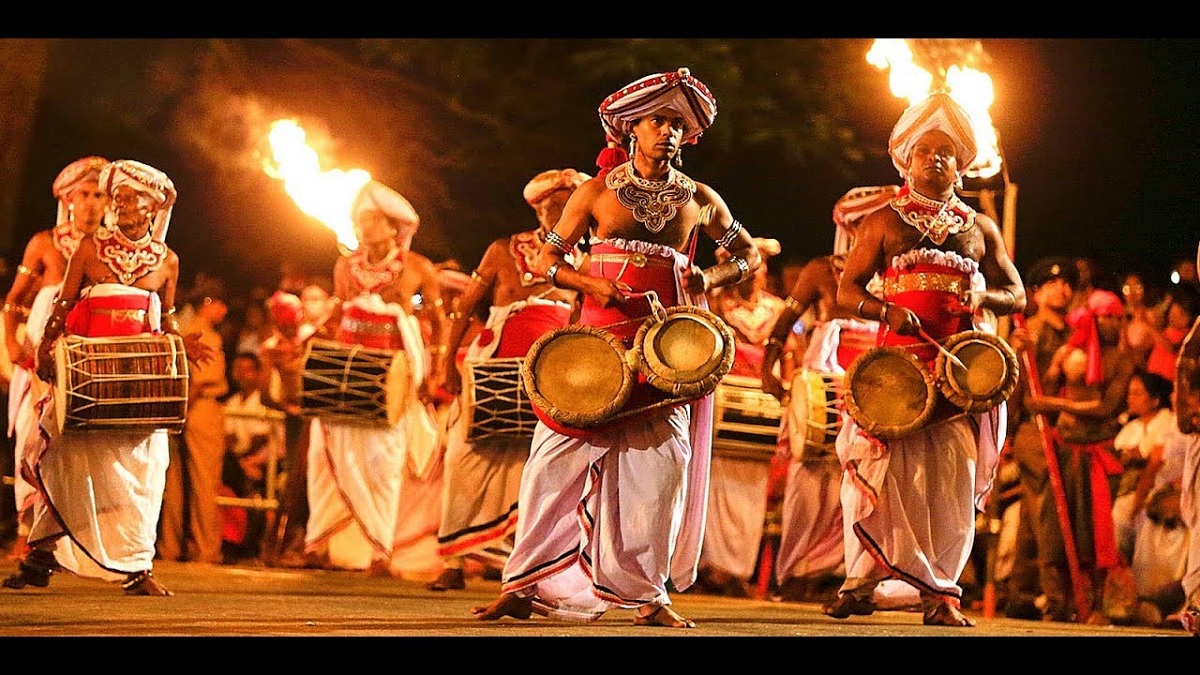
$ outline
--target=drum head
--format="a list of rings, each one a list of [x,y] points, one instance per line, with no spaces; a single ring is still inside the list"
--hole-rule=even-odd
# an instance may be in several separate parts
[[[952,403],[969,412],[980,412],[994,408],[1011,395],[1017,383],[1019,368],[1015,351],[1001,338],[993,334],[981,331],[964,331],[950,336],[943,344],[947,351],[963,362],[964,368],[940,352],[936,360],[937,381],[942,394]]]
[[[596,425],[606,420],[626,403],[634,383],[634,373],[626,362],[624,345],[617,336],[603,329],[581,325],[570,325],[553,330],[539,338],[531,347],[522,365],[521,372],[527,394],[534,405],[554,421],[567,426],[584,428]]]
[[[641,325],[635,338],[635,347],[638,366],[648,382],[660,390],[676,396],[697,397],[710,393],[732,368],[735,352],[735,343],[732,331],[724,321],[708,310],[691,306],[677,306],[668,309],[664,321],[651,316]]]
[[[843,398],[848,413],[864,431],[880,438],[897,438],[907,435],[924,425],[933,413],[937,392],[933,376],[918,357],[900,347],[876,347],[861,354],[853,361],[844,378]]]

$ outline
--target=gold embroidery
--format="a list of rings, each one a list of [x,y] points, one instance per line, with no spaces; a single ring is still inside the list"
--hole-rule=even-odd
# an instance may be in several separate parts
[[[969,288],[967,280],[958,275],[939,273],[918,272],[914,273],[904,273],[896,277],[883,278],[883,291],[884,297],[891,297],[898,293],[928,291],[938,291],[951,293],[957,296]]]

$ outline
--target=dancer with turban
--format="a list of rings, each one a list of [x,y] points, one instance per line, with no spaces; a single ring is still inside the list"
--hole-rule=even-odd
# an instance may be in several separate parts
[[[469,558],[499,572],[506,562],[516,530],[519,486],[532,435],[533,419],[523,419],[520,401],[527,400],[519,380],[519,364],[535,341],[549,331],[567,325],[576,304],[576,292],[555,287],[537,270],[537,259],[547,236],[559,219],[569,196],[590,176],[572,168],[545,170],[530,180],[522,192],[526,202],[534,210],[539,227],[494,240],[471,275],[452,319],[443,359],[444,389],[458,398],[444,458],[444,484],[438,542],[446,569],[428,588],[438,591],[465,588],[465,561]],[[481,376],[482,383],[470,382],[475,391],[465,391],[458,365],[461,350],[464,368],[488,363],[479,373],[496,373],[496,380]],[[486,325],[463,350],[466,333],[482,301],[491,304]]]
[[[1021,279],[1007,252],[997,222],[965,204],[954,191],[977,155],[973,124],[966,111],[942,90],[908,107],[894,127],[889,144],[890,155],[905,184],[887,206],[867,215],[860,223],[838,287],[837,302],[862,318],[880,321],[877,345],[897,347],[915,356],[931,374],[940,351],[937,341],[968,330],[995,331],[995,315],[1023,311],[1026,298]],[[835,445],[843,470],[842,496],[846,577],[836,601],[825,607],[825,613],[836,618],[870,614],[877,608],[872,598],[876,585],[887,579],[902,579],[919,590],[926,625],[973,626],[960,609],[962,590],[957,581],[968,563],[974,541],[976,512],[982,510],[994,479],[1006,418],[1003,402],[980,413],[952,410],[932,416],[925,423],[894,438],[877,438],[853,419],[845,420]],[[883,280],[879,296],[871,293],[868,286],[877,275]]]
[[[29,540],[32,550],[17,573],[4,581],[4,587],[47,586],[52,573],[62,567],[78,575],[120,582],[126,595],[172,595],[151,573],[169,455],[168,428],[131,428],[78,429],[61,427],[53,387],[68,387],[71,383],[57,381],[53,346],[64,334],[93,338],[179,333],[173,316],[180,258],[164,242],[177,194],[173,183],[165,173],[135,160],[118,160],[104,166],[99,175],[99,186],[110,198],[111,224],[82,239],[72,257],[37,352],[36,366],[39,379],[52,385],[39,392],[35,404],[41,427],[26,440],[25,460],[43,498],[36,506]],[[215,355],[195,334],[183,337],[185,351],[192,364],[206,363]]]
[[[60,288],[69,259],[83,238],[90,236],[101,224],[110,196],[99,187],[99,173],[109,160],[98,156],[87,156],[70,163],[58,175],[52,185],[52,192],[57,204],[55,225],[33,235],[27,244],[3,307],[3,319],[7,352],[13,364],[12,376],[9,384],[8,435],[14,439],[14,494],[18,519],[18,556],[24,557],[33,501],[38,497],[34,486],[23,476],[21,455],[29,434],[36,429],[38,422],[33,413],[32,380],[35,376],[33,363],[53,301]],[[24,324],[24,339],[18,339],[20,324]],[[32,295],[34,300],[27,307],[24,302]]]
[[[563,620],[593,621],[614,607],[635,609],[635,625],[687,628],[696,625],[672,609],[668,584],[681,591],[694,584],[705,521],[712,425],[712,393],[692,398],[656,394],[640,377],[625,405],[610,420],[584,430],[556,420],[541,411],[520,488],[517,539],[504,570],[501,596],[491,604],[472,609],[478,619],[528,618],[533,611]],[[762,262],[750,236],[714,189],[683,174],[676,166],[681,145],[696,141],[715,119],[716,102],[708,88],[684,68],[641,78],[605,98],[598,111],[609,145],[597,160],[602,174],[579,185],[541,250],[537,271],[555,286],[578,291],[583,297],[579,324],[605,330],[628,349],[652,308],[647,292],[653,291],[662,307],[691,306],[707,309],[707,291],[748,278]],[[728,261],[703,269],[693,264],[689,248],[699,229],[732,254]],[[588,266],[577,271],[565,258],[584,235],[592,234]]]

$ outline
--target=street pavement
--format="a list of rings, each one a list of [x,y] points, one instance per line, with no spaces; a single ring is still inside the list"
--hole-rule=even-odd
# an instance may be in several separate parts
[[[469,577],[465,590],[436,592],[425,589],[426,580],[371,577],[362,572],[272,568],[250,565],[215,565],[158,561],[154,573],[175,595],[171,597],[126,597],[117,585],[55,573],[48,588],[0,589],[0,637],[323,637],[490,638],[580,637],[837,638],[996,637],[1021,638],[1181,638],[1175,645],[1195,650],[1200,644],[1179,628],[1159,629],[1029,621],[983,616],[977,609],[966,612],[978,622],[974,628],[926,627],[915,611],[881,611],[869,616],[837,620],[822,615],[818,604],[730,598],[689,592],[672,595],[677,611],[698,623],[694,630],[633,626],[633,610],[612,610],[594,623],[581,624],[556,621],[535,615],[529,620],[480,621],[471,614],[471,607],[490,603],[499,594],[499,582]],[[7,576],[16,571],[16,563],[6,559],[0,567],[0,574]]]

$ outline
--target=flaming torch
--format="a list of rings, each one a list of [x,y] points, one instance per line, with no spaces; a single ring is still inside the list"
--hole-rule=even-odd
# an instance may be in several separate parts
[[[934,88],[945,88],[954,100],[964,107],[973,119],[979,155],[965,173],[968,177],[987,179],[1001,172],[1004,183],[1004,218],[997,217],[993,190],[981,189],[977,195],[983,210],[1001,225],[1006,246],[1012,256],[1015,248],[1015,218],[1017,185],[1011,182],[1000,148],[998,134],[993,124],[989,109],[994,100],[994,90],[990,76],[975,67],[987,60],[978,41],[967,44],[959,40],[924,40],[876,39],[865,57],[868,63],[881,70],[889,70],[889,87],[894,96],[908,99],[910,104],[924,98]],[[923,62],[932,62],[937,72],[936,76],[918,64],[918,55]]]
[[[263,159],[263,170],[270,176],[283,182],[285,190],[303,212],[319,221],[336,234],[339,246],[346,250],[355,250],[358,245],[351,217],[351,207],[355,198],[363,186],[371,180],[371,174],[361,169],[342,170],[338,169],[322,170],[317,151],[308,144],[306,132],[296,120],[280,119],[271,124],[268,138],[272,157]]]

